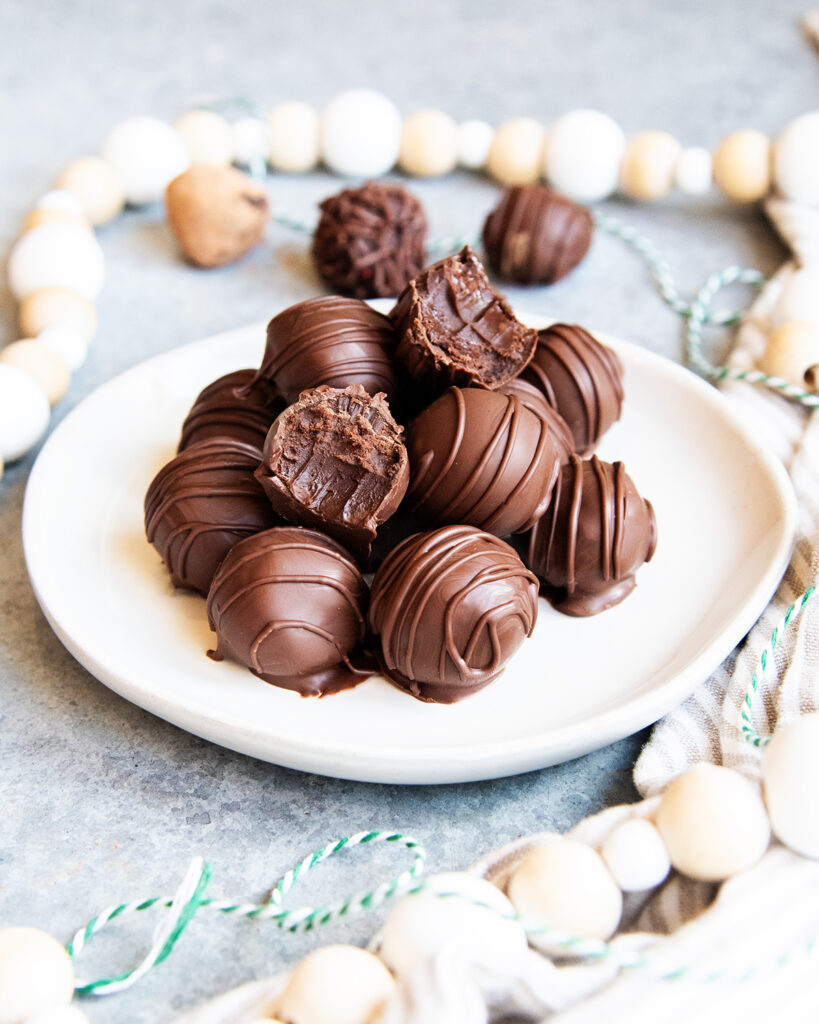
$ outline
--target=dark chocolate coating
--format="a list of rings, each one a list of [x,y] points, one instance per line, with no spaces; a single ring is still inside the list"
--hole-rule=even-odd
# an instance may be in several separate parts
[[[573,455],[568,464],[562,467],[549,509],[533,528],[529,537],[527,563],[543,582],[543,592],[558,611],[574,616],[590,616],[618,604],[634,589],[636,570],[653,556],[656,546],[656,521],[651,503],[642,498],[621,463],[606,463],[593,456],[587,461]]]
[[[378,527],[396,511],[409,483],[409,463],[400,428],[392,417],[383,395],[370,396],[360,386],[339,390],[324,386],[304,392],[298,402],[288,407],[278,418],[267,436],[257,477],[275,510],[290,522],[323,530],[351,548],[359,556],[366,557]]]
[[[519,323],[505,301],[492,287],[480,261],[467,245],[460,253],[432,265],[411,281],[399,298],[390,316],[399,332],[399,342],[396,354],[411,376],[429,390],[433,397],[452,385],[496,389],[520,373],[532,357],[537,341],[537,333]]]
[[[217,650],[207,652],[217,660],[227,657],[247,666],[254,674],[269,683],[299,692],[304,696],[322,696],[357,684],[375,671],[361,649],[365,634],[367,585],[348,553],[336,542],[316,532],[295,527],[278,527],[258,534],[235,545],[217,570],[208,597],[208,617],[218,640]]]
[[[360,300],[338,296],[323,296],[298,303],[284,310],[271,320],[267,329],[267,341],[263,360],[255,380],[265,378],[273,381],[289,403],[295,402],[302,391],[322,385],[338,388],[360,385],[371,395],[382,392],[392,399],[396,392],[396,378],[393,360],[397,337],[389,320]]]
[[[426,218],[421,203],[402,186],[371,181],[360,187],[346,189],[320,203],[321,216],[313,236],[312,255],[318,274],[336,291],[359,298],[396,296],[425,265]]]
[[[158,550],[170,573],[174,586],[196,590],[206,596],[218,565],[234,544],[247,537],[278,524],[281,520],[273,511],[254,475],[262,453],[255,447],[222,436],[193,444],[163,467],[150,484],[145,499],[145,528],[148,539]]]
[[[270,426],[287,404],[271,381],[261,380],[253,385],[249,384],[256,373],[251,369],[243,369],[226,375],[214,381],[199,394],[183,423],[178,453],[199,441],[218,436],[228,437],[261,449]]]
[[[580,263],[588,251],[593,236],[593,221],[590,210],[543,185],[532,184],[505,188],[495,209],[488,216],[483,227],[483,242],[490,266],[503,278],[525,284],[551,284],[561,279]]]
[[[622,366],[616,354],[580,326],[560,323],[538,332],[538,344],[532,360],[523,372],[523,379],[539,388],[551,406],[557,410],[568,424],[574,438],[575,450],[582,455],[588,454],[596,447],[604,433],[620,417],[623,397]]]
[[[407,443],[411,467],[411,483],[406,506],[428,525],[465,524],[502,536],[529,529],[547,508],[559,467],[559,455],[547,421],[522,404],[516,396],[474,388],[461,389],[454,386],[421,413],[411,425]]]
[[[561,415],[548,403],[543,392],[534,385],[516,377],[497,390],[503,394],[516,396],[522,404],[538,415],[545,419],[551,430],[552,438],[558,451],[559,459],[561,464],[567,462],[570,456],[575,451],[572,433],[568,425]]]
[[[380,664],[385,676],[421,700],[450,704],[477,691],[495,679],[534,628],[537,615],[537,581],[512,548],[497,537],[468,526],[454,525],[408,538],[389,555],[375,575],[372,587],[369,618],[372,631],[380,637]]]

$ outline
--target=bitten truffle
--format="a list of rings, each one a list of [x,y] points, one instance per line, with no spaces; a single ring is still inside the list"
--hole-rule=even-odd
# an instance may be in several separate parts
[[[313,237],[312,254],[318,274],[336,291],[359,298],[396,296],[425,265],[426,218],[420,202],[403,187],[370,181],[358,188],[348,188],[320,203],[321,216]]]
[[[208,599],[209,621],[218,638],[218,649],[207,653],[218,660],[226,656],[245,665],[264,681],[309,696],[321,696],[355,685],[374,671],[363,651],[368,587],[349,554],[333,540],[314,531],[291,527],[279,527],[262,532],[234,546],[214,577]]]
[[[562,467],[549,509],[533,528],[529,536],[527,563],[543,583],[542,591],[558,611],[579,617],[597,614],[619,603],[634,590],[637,569],[652,558],[656,547],[656,521],[651,503],[642,498],[621,463],[608,464],[594,456],[588,461],[573,455],[568,464]]]
[[[593,234],[593,218],[588,208],[577,203],[543,185],[533,184],[505,188],[497,206],[488,216],[483,227],[483,241],[490,266],[503,278],[524,284],[549,284],[560,280],[582,261],[590,246]]]
[[[393,550],[376,573],[372,588],[369,619],[372,631],[380,637],[380,665],[385,676],[420,700],[450,704],[480,690],[495,679],[534,628],[537,615],[537,581],[510,546],[496,537],[469,526],[453,525],[428,533],[414,535]]]
[[[287,404],[272,382],[263,379],[251,385],[255,370],[245,369],[228,374],[214,381],[198,395],[183,424],[178,450],[182,451],[199,441],[219,436],[232,438],[261,449],[270,426]]]
[[[145,528],[148,539],[158,550],[169,571],[174,586],[195,590],[205,596],[218,565],[234,544],[246,537],[279,524],[281,520],[273,511],[254,475],[262,454],[257,448],[228,438],[219,437],[193,444],[163,467],[150,484],[145,499]]]

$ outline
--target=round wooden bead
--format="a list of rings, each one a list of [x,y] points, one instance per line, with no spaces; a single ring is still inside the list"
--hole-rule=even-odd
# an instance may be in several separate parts
[[[35,205],[35,209],[47,209],[58,210],[79,217],[83,216],[84,211],[81,204],[77,198],[69,192],[62,189],[57,188],[47,192],[39,199]]]
[[[174,127],[186,149],[191,165],[204,164],[219,166],[229,166],[233,160],[234,144],[233,130],[226,119],[214,111],[208,110],[194,110],[185,114],[175,122]]]
[[[772,315],[772,321],[777,327],[792,321],[802,321],[819,326],[819,267],[807,266],[796,270],[787,277],[777,299]]]
[[[72,373],[85,362],[88,354],[89,342],[83,334],[71,326],[65,325],[56,325],[46,328],[36,336],[37,342],[57,355]]]
[[[391,101],[381,94],[372,90],[356,89],[341,94],[332,100],[323,112],[321,126],[321,147],[323,160],[331,170],[341,175],[357,177],[376,177],[388,172],[394,165],[399,155],[402,127],[400,114]]]
[[[37,1012],[25,1019],[21,1024],[88,1024],[88,1017],[74,1004],[47,1008]]]
[[[651,201],[663,198],[669,194],[673,186],[674,176],[681,150],[681,144],[669,133],[658,131],[646,131],[635,136],[628,141],[621,164],[620,181],[624,192],[631,197],[643,201]]]
[[[795,385],[803,387],[810,391],[819,391],[819,326],[801,321],[792,321],[784,324],[775,330],[768,339],[765,350],[759,362],[760,369],[771,376],[780,377]]]
[[[276,1011],[277,1015],[292,1024],[370,1024],[376,1018],[395,991],[395,983],[390,973],[381,961],[371,953],[357,947],[345,945],[332,945],[318,949],[303,959],[292,972]]]
[[[320,158],[320,120],[317,112],[309,104],[296,101],[290,101],[277,104],[268,114],[268,126],[270,142],[268,162],[275,170],[291,173],[302,173],[312,170],[317,164]]]
[[[170,125],[156,118],[143,116],[126,119],[118,124],[107,137],[102,148],[102,155],[111,165],[121,185],[126,203],[139,206],[161,199],[169,182],[188,167],[188,156],[183,141]]]
[[[819,205],[819,110],[797,117],[786,126],[776,141],[774,148],[774,179],[779,192],[786,198],[796,202],[812,205]]]
[[[35,337],[48,328],[59,325],[69,327],[80,334],[89,342],[97,331],[97,313],[95,307],[89,300],[78,294],[67,289],[58,287],[47,287],[31,293],[22,301],[19,312],[21,330],[24,337]]]
[[[46,393],[33,377],[14,366],[0,362],[0,456],[6,462],[14,461],[35,445],[47,429],[50,413],[50,407]]]
[[[615,191],[618,183],[620,166],[625,146],[625,136],[614,120],[601,112],[585,109],[566,113],[554,123],[550,132],[545,161],[546,176],[555,188],[579,202],[593,202],[604,199]]]
[[[702,147],[689,147],[683,149],[680,153],[675,170],[675,186],[686,195],[701,196],[707,194],[711,188],[713,176],[712,171],[712,158],[710,152]]]
[[[766,851],[770,840],[770,827],[763,802],[754,786],[735,770],[703,762],[674,780],[665,790],[655,816],[655,822],[667,849],[673,867],[690,878],[711,882],[720,882],[756,864]]]
[[[233,161],[242,166],[252,168],[265,166],[268,158],[269,150],[269,139],[267,123],[258,117],[247,116],[239,119],[232,124],[233,143]]]
[[[108,161],[96,156],[86,156],[69,163],[62,171],[57,179],[57,186],[76,197],[88,221],[95,226],[100,226],[114,219],[123,208],[124,198],[121,184],[113,167]]]
[[[67,224],[46,224],[29,231],[18,240],[9,256],[7,269],[10,288],[19,302],[42,288],[59,287],[72,291],[89,300],[95,299],[102,287],[104,276],[104,263],[102,251],[92,232]]]
[[[83,214],[77,215],[58,209],[46,207],[37,207],[28,214],[23,222],[22,229],[23,233],[45,224],[68,224],[87,231],[91,231],[91,225]]]
[[[450,172],[456,166],[458,154],[458,130],[456,122],[447,114],[436,110],[420,110],[406,118],[403,125],[398,165],[409,174],[420,177],[439,176]]]
[[[643,891],[659,885],[667,876],[670,870],[669,856],[658,830],[649,820],[638,818],[630,818],[615,826],[603,842],[600,853],[615,881],[623,892]]]
[[[536,182],[541,175],[546,134],[544,127],[536,120],[526,117],[518,117],[505,122],[497,129],[492,138],[486,162],[487,169],[490,175],[503,184],[508,185],[523,185]]]
[[[42,1009],[70,1003],[74,990],[74,974],[72,962],[64,947],[49,934],[34,928],[13,927],[0,930],[0,1024],[18,1024]],[[3,407],[0,402],[0,419]]]
[[[480,170],[485,166],[494,133],[493,127],[484,121],[472,119],[461,123],[458,127],[458,164],[470,170]]]
[[[819,712],[805,716],[777,730],[763,753],[762,774],[765,799],[774,834],[785,845],[804,856],[819,860]]]
[[[761,131],[743,130],[731,134],[720,143],[715,152],[713,160],[713,177],[717,186],[725,197],[735,202],[746,203],[758,201],[769,193],[771,186],[771,147],[769,139]]]
[[[44,391],[51,407],[58,403],[65,395],[71,380],[69,369],[59,355],[36,340],[24,339],[13,342],[0,351],[0,362],[18,368],[34,378]]]

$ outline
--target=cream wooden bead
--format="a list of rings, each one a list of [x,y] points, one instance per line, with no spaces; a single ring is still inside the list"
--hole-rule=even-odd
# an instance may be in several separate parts
[[[22,227],[22,234],[42,225],[51,224],[63,224],[72,225],[87,231],[91,231],[91,226],[85,215],[76,215],[62,210],[45,207],[34,208],[25,218]]]
[[[590,203],[603,199],[612,194],[618,185],[620,165],[625,147],[625,135],[613,119],[599,111],[581,109],[564,114],[551,126],[545,158],[545,173],[550,183],[560,192],[578,201]]]
[[[45,392],[51,407],[58,403],[64,396],[70,384],[70,372],[64,361],[52,350],[33,339],[23,339],[11,343],[0,351],[0,362],[16,367],[33,377]]]
[[[239,119],[232,124],[233,143],[233,159],[235,163],[247,168],[264,167],[267,162],[269,151],[269,137],[267,123],[259,117],[248,116]]]
[[[541,177],[546,133],[544,127],[537,121],[531,118],[519,117],[505,122],[496,130],[490,145],[486,163],[488,173],[503,185],[521,185],[535,183]]]
[[[47,287],[58,287],[73,291],[89,300],[95,299],[102,287],[104,276],[104,262],[101,248],[92,233],[69,224],[47,224],[35,228],[23,235],[10,252],[7,269],[10,288],[19,302],[33,293]]]
[[[57,186],[76,197],[82,208],[84,215],[93,226],[100,226],[113,220],[120,212],[124,205],[123,189],[114,167],[107,160],[97,156],[86,156],[69,163],[61,172],[57,179]]]
[[[47,428],[50,415],[50,408],[47,395],[35,379],[15,366],[0,362],[0,457],[6,462],[15,461],[37,443]]]
[[[35,928],[13,927],[0,930],[0,1024],[18,1024],[42,1009],[70,1004],[74,989],[74,973],[71,959],[63,946],[50,935]]]
[[[456,122],[446,113],[436,110],[420,110],[404,120],[398,162],[402,169],[409,174],[419,177],[439,176],[450,172],[456,166],[458,153],[458,131]]]
[[[74,1004],[44,1009],[26,1018],[20,1024],[88,1024],[88,1017]]]
[[[671,134],[659,131],[645,131],[628,140],[623,158],[620,173],[620,181],[623,191],[632,198],[644,201],[658,200],[668,195],[673,187],[675,171],[683,147]]]
[[[180,137],[170,125],[155,117],[132,117],[121,122],[109,133],[102,147],[102,155],[111,165],[121,185],[126,203],[138,206],[157,201],[162,198],[169,182],[188,167],[189,161],[186,149]]]
[[[230,124],[226,119],[214,111],[206,110],[194,110],[185,114],[175,122],[174,127],[185,146],[191,164],[205,164],[219,166],[229,166],[233,159],[233,132]]]
[[[779,192],[786,198],[795,202],[819,206],[819,110],[797,117],[787,125],[777,139],[774,148],[774,179]]]
[[[771,187],[771,145],[769,139],[761,131],[743,130],[733,133],[725,138],[716,149],[713,160],[713,175],[715,183],[725,197],[735,202],[746,203],[758,201],[767,195]]]
[[[70,327],[79,333],[89,342],[94,336],[97,329],[97,313],[95,307],[89,300],[78,294],[67,289],[58,287],[47,287],[30,293],[21,303],[19,315],[21,329],[23,337],[35,337],[48,328],[59,325]]]
[[[648,820],[635,817],[621,822],[615,826],[603,842],[600,853],[615,881],[623,892],[643,891],[659,885],[670,872],[670,862],[667,850],[656,827]]]
[[[819,712],[805,716],[777,730],[763,753],[762,774],[765,799],[774,834],[785,845],[804,856],[819,860]]]
[[[810,391],[819,392],[819,326],[801,321],[791,321],[776,329],[769,338],[764,352],[759,362],[760,369],[769,375],[783,378],[791,383],[805,388]]]
[[[712,157],[709,151],[702,147],[687,147],[682,150],[679,156],[675,170],[675,185],[684,194],[695,196],[701,196],[706,194],[710,191],[713,180],[713,164]]]
[[[58,210],[78,217],[83,216],[84,212],[81,204],[77,198],[72,194],[62,189],[56,188],[47,192],[39,199],[35,205],[35,209],[47,209]]]
[[[795,270],[786,278],[775,304],[771,317],[773,324],[778,327],[792,321],[802,321],[819,326],[819,266],[806,266]]]
[[[485,167],[494,133],[493,127],[484,121],[472,119],[461,123],[458,127],[458,163],[467,169],[477,171]]]
[[[345,945],[332,945],[318,949],[303,959],[294,969],[275,1012],[290,1024],[372,1024],[395,991],[395,983],[390,973],[381,961],[371,953],[357,947]]]
[[[77,370],[87,359],[89,344],[85,336],[75,329],[66,325],[56,325],[47,328],[37,335],[36,340],[60,358],[71,372]]]
[[[289,173],[303,173],[311,170],[318,164],[320,157],[320,119],[318,113],[309,104],[296,101],[288,101],[275,105],[268,115],[268,126],[270,142],[268,162],[276,170]]]
[[[393,103],[382,94],[372,90],[354,89],[343,93],[333,99],[323,112],[321,124],[321,147],[323,160],[329,168],[337,174],[356,177],[376,177],[386,173],[394,166],[399,154],[402,124],[400,115]]]

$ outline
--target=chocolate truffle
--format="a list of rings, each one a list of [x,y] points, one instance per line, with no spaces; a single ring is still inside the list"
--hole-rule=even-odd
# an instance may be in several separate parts
[[[537,342],[537,333],[519,323],[503,298],[493,289],[479,260],[467,246],[458,254],[432,265],[408,284],[390,315],[399,332],[397,355],[412,377],[436,395],[450,385],[498,388],[521,372],[531,359]]]
[[[608,464],[594,456],[588,461],[573,455],[568,464],[562,467],[549,509],[533,528],[529,537],[527,563],[542,581],[544,593],[558,611],[574,616],[590,616],[618,604],[634,589],[636,570],[653,556],[656,545],[656,521],[651,503],[642,498],[621,463]]]
[[[369,181],[360,187],[346,189],[320,203],[321,216],[313,236],[312,253],[318,274],[335,290],[343,294],[362,298],[396,296],[424,266],[427,223],[421,203],[402,186]]]
[[[207,653],[217,660],[227,657],[247,666],[254,674],[269,683],[299,692],[304,696],[321,696],[355,685],[375,670],[360,648],[365,636],[367,585],[350,556],[337,542],[316,532],[295,527],[278,527],[258,534],[235,545],[219,567],[207,598],[210,627],[217,633],[218,649]]]
[[[571,429],[576,451],[582,455],[591,453],[605,432],[620,417],[623,397],[622,366],[616,354],[580,326],[560,323],[538,332],[538,343],[533,359],[523,373],[524,380],[540,388],[551,406],[559,412]]]
[[[242,539],[278,524],[281,520],[273,511],[254,475],[262,454],[257,448],[228,438],[218,437],[193,444],[163,467],[150,484],[145,499],[145,528],[148,539],[158,550],[170,573],[174,586],[196,590],[206,596],[217,567],[232,546]]]
[[[556,446],[561,464],[567,462],[570,456],[575,451],[572,433],[563,417],[553,408],[549,405],[543,392],[534,385],[516,377],[498,389],[500,393],[517,397],[523,405],[546,420],[552,432],[552,438]]]
[[[559,467],[559,455],[548,424],[514,396],[475,388],[451,388],[418,416],[410,428],[407,445],[410,457],[411,483],[406,506],[428,525],[468,524],[500,536],[529,529],[547,508]]]
[[[287,404],[271,382],[263,379],[251,385],[255,370],[245,369],[228,374],[214,381],[199,394],[185,419],[178,448],[179,453],[199,441],[218,436],[229,437],[261,449],[270,426]]]
[[[402,500],[409,481],[409,458],[401,436],[403,429],[394,421],[383,395],[369,396],[360,385],[340,390],[323,386],[304,392],[298,402],[288,407],[278,418],[267,436],[257,477],[275,510],[291,523],[321,529],[352,548],[356,554],[366,558],[379,525],[393,514]]]
[[[360,385],[371,395],[382,392],[390,399],[396,394],[396,379],[393,358],[397,340],[395,332],[388,319],[360,300],[335,296],[325,296],[307,300],[289,307],[272,319],[268,325],[266,349],[256,380],[263,378],[274,381],[288,403],[295,402],[302,391],[322,385],[338,388]]]
[[[483,241],[490,265],[501,277],[524,284],[551,284],[561,279],[580,263],[588,251],[593,236],[593,218],[588,209],[543,185],[533,184],[505,188],[498,204],[486,219],[483,230]]]
[[[533,629],[537,618],[537,581],[512,548],[499,538],[468,526],[454,525],[408,538],[389,555],[373,578],[369,618],[372,631],[380,637],[380,662],[383,674],[421,700],[450,704],[477,691],[496,678]]]

